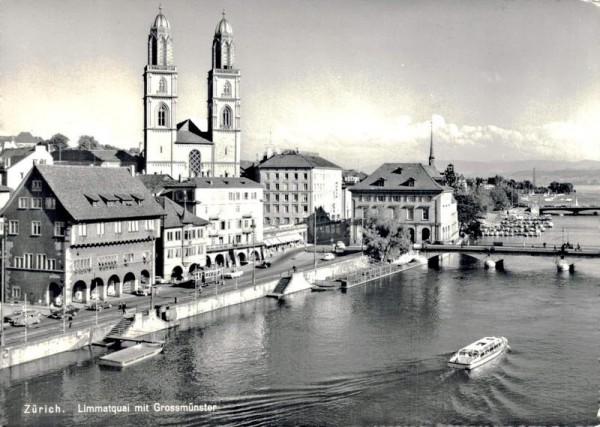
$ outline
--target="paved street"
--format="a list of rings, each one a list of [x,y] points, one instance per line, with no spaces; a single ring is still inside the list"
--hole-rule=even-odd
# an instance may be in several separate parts
[[[12,345],[24,342],[27,336],[28,341],[59,334],[65,330],[82,328],[108,321],[115,321],[121,317],[123,313],[119,307],[120,303],[125,303],[128,310],[134,308],[138,311],[148,311],[152,305],[171,304],[175,302],[175,297],[179,302],[210,296],[235,289],[252,286],[252,263],[241,267],[243,274],[239,279],[225,279],[224,284],[217,286],[213,284],[203,287],[196,292],[193,288],[187,288],[166,284],[157,286],[157,295],[144,297],[131,294],[126,294],[120,297],[112,297],[107,300],[113,304],[111,308],[99,311],[85,310],[84,304],[74,303],[81,310],[74,316],[70,329],[68,319],[56,319],[48,318],[49,310],[44,307],[32,306],[31,309],[40,311],[44,314],[41,319],[41,323],[28,328],[11,326],[7,322],[4,326],[5,336],[5,345]],[[282,276],[290,273],[295,265],[298,272],[313,269],[315,256],[311,245],[307,250],[300,248],[289,250],[282,254],[278,254],[268,259],[273,265],[268,268],[255,268],[255,283],[261,283],[277,279]],[[344,254],[338,254],[334,261],[325,261],[320,258],[331,249],[329,245],[318,245],[316,255],[318,265],[331,264],[351,256],[357,252],[349,251]]]

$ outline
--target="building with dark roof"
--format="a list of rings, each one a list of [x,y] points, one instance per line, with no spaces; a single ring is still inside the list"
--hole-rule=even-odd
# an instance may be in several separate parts
[[[413,242],[436,241],[452,241],[458,238],[458,227],[457,208],[452,189],[444,186],[438,182],[437,177],[428,166],[417,163],[385,163],[359,183],[351,187],[354,218],[363,219],[375,215],[398,219],[407,227]],[[356,228],[353,234],[353,241],[360,243],[362,236],[360,228]]]
[[[160,236],[160,224],[164,211],[143,184],[124,169],[36,165],[15,191],[1,212],[7,227],[6,299],[21,301],[25,299],[48,305],[59,297],[67,302],[88,302],[93,296],[103,299],[129,292],[154,281],[155,240]]]
[[[53,164],[53,160],[51,154],[47,151],[47,147],[44,143],[33,146],[29,146],[17,148],[7,148],[0,152],[0,184],[8,187],[13,190],[16,189],[35,164]]]
[[[263,235],[263,189],[260,184],[247,178],[231,177],[197,177],[181,182],[176,182],[165,186],[164,193],[197,216],[210,222],[208,229],[209,244],[207,248],[206,265],[210,267],[215,265],[230,266],[238,266],[248,261],[253,256],[257,259],[262,259]]]
[[[152,194],[156,196],[160,196],[163,192],[166,186],[173,183],[178,182],[168,175],[164,174],[160,174],[146,175],[142,174],[140,175],[136,175],[136,178],[140,180]]]
[[[206,265],[207,261],[206,247],[209,245],[208,228],[209,222],[195,215],[166,196],[156,197],[157,202],[163,207],[165,215],[162,226],[161,235],[157,242],[157,275],[174,280],[192,279],[194,273]]]
[[[61,165],[84,166],[117,167],[132,167],[137,169],[139,158],[123,150],[105,149],[96,150],[74,149],[56,150],[51,153],[54,160],[54,164]]]
[[[264,213],[265,226],[276,226],[303,223],[318,208],[322,208],[329,216],[329,220],[341,220],[343,215],[342,198],[342,169],[333,163],[315,154],[308,154],[293,150],[288,150],[264,159],[259,164],[256,168],[256,178],[265,188]]]

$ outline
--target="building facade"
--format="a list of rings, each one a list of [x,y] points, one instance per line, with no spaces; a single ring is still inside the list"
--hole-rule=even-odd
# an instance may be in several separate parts
[[[161,277],[177,281],[189,279],[194,272],[206,265],[206,249],[209,243],[208,230],[208,221],[198,217],[170,199],[164,196],[155,198],[165,211],[165,216],[162,223],[161,236],[157,242],[157,274]]]
[[[225,177],[211,177],[209,178],[194,178],[187,181],[164,186],[165,190],[171,192],[170,197],[195,215],[209,222],[208,231],[208,241],[206,260],[206,266],[211,267],[217,265],[231,267],[240,265],[249,261],[253,256],[257,259],[262,259],[263,235],[263,223],[262,219],[263,205],[263,190],[261,185],[247,178]]]
[[[457,206],[451,188],[443,186],[436,180],[438,176],[431,172],[431,167],[417,163],[386,163],[381,166],[361,182],[351,187],[352,199],[355,222],[353,229],[351,240],[354,244],[360,244],[362,237],[361,222],[370,216],[376,215],[381,217],[396,218],[407,227],[412,242],[440,241],[449,242],[455,241],[458,237],[458,225]]]
[[[67,302],[87,302],[94,297],[102,299],[133,291],[144,284],[154,283],[155,241],[160,235],[160,222],[164,212],[144,186],[125,169],[113,169],[70,166],[56,166],[36,165],[15,192],[1,212],[5,222],[7,258],[5,300],[21,301],[26,300],[42,304],[51,304],[59,297]]]
[[[160,11],[151,27],[148,42],[148,63],[144,70],[144,170],[146,174],[167,174],[173,177],[231,176],[238,177],[240,172],[241,138],[241,112],[240,71],[235,68],[235,48],[232,28],[224,15],[215,30],[212,48],[212,67],[208,74],[208,130],[204,133],[189,119],[178,124],[176,111],[178,94],[177,89],[177,68],[174,64],[173,56],[173,40],[169,21]]]
[[[25,177],[35,165],[42,164],[53,165],[53,156],[49,153],[45,144],[38,144],[31,147],[8,148],[0,152],[0,184],[7,186],[14,190],[18,187]]]
[[[255,169],[256,178],[263,186],[265,191],[264,208],[264,221],[266,226],[274,226],[296,224],[306,222],[308,217],[314,213],[316,208],[322,208],[328,215],[330,220],[341,220],[343,215],[342,178],[342,169],[317,155],[290,150],[264,159]]]

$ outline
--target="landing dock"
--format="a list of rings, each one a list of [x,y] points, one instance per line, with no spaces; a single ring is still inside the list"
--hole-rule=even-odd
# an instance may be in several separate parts
[[[101,357],[99,360],[99,364],[106,366],[118,368],[122,369],[123,368],[140,362],[156,355],[162,352],[164,343],[162,340],[157,342],[140,342],[132,346]]]

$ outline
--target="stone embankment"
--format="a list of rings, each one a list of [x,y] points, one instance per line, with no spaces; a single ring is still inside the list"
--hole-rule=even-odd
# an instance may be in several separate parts
[[[279,280],[277,279],[221,293],[216,295],[206,296],[193,300],[171,304],[158,309],[162,316],[157,316],[156,311],[148,314],[136,313],[132,323],[122,335],[124,337],[133,338],[166,329],[173,326],[174,320],[187,318],[234,305],[265,297],[273,291]],[[82,348],[103,340],[116,325],[119,319],[52,337],[6,347],[2,351],[0,359],[0,369],[24,363],[65,352]],[[334,263],[320,266],[313,270],[295,273],[296,280],[292,279],[285,293],[286,294],[308,290],[315,280],[346,274],[364,267],[368,264],[367,258],[363,256],[351,258]],[[163,316],[168,312],[169,316]],[[164,317],[170,317],[165,321]]]

